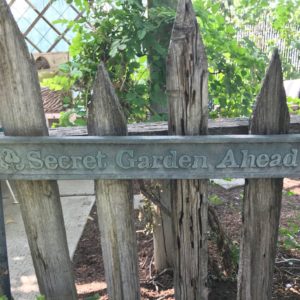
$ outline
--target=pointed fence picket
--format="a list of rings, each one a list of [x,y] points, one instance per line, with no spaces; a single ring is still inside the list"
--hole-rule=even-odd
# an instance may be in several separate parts
[[[128,179],[152,178],[157,179],[171,179],[172,220],[174,229],[175,279],[175,295],[178,300],[204,300],[208,297],[207,274],[208,255],[207,250],[207,179],[218,177],[248,177],[245,190],[240,266],[238,281],[238,299],[260,300],[270,299],[281,202],[282,178],[286,176],[299,176],[300,172],[298,152],[300,145],[300,135],[287,135],[289,118],[283,86],[281,66],[279,56],[275,51],[258,97],[250,129],[252,134],[266,136],[207,136],[208,118],[207,60],[192,5],[190,0],[180,0],[178,7],[169,49],[167,86],[169,103],[169,134],[187,136],[127,137],[127,128],[119,102],[104,66],[100,64],[94,86],[93,98],[89,106],[88,126],[89,134],[102,137],[66,138],[49,138],[42,109],[41,95],[36,72],[21,35],[4,0],[0,0],[0,44],[1,48],[0,65],[0,118],[6,137],[0,137],[0,180],[13,179],[20,204],[40,289],[47,299],[65,300],[77,298],[68,250],[56,179],[89,178],[96,180],[96,197],[109,298],[115,300],[140,299],[135,231],[133,221],[132,196],[132,184]],[[0,204],[1,231],[0,264],[0,292],[11,298],[9,289],[7,259],[2,209]]]

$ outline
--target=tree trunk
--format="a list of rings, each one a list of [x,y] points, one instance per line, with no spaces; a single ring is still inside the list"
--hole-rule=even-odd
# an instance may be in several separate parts
[[[238,299],[243,300],[264,300],[271,299],[272,285],[274,267],[281,205],[283,179],[247,179],[244,192],[242,238],[240,250],[240,259],[238,279]],[[289,116],[283,83],[280,58],[277,51],[275,51],[266,74],[260,94],[258,95],[252,121],[250,127],[251,134],[283,134],[288,132]]]
[[[156,48],[148,45],[149,51],[148,58],[148,62],[150,73],[150,105],[152,114],[156,113],[163,118],[166,118],[167,113],[168,109],[167,107],[166,90],[166,58],[167,52],[165,56],[158,54]],[[167,24],[163,23],[157,28],[156,32],[152,33],[152,37],[163,49],[167,49],[169,45],[172,28],[172,24]],[[178,2],[177,0],[162,0],[158,1],[152,0],[148,0],[149,18],[154,18],[158,16],[152,16],[151,8],[164,7],[175,10]]]
[[[21,206],[21,210],[38,281],[40,291],[48,299],[58,300],[77,299],[72,269],[69,254],[58,188],[56,181],[15,181],[14,185]],[[0,0],[0,99],[1,103],[0,118],[6,135],[17,136],[31,136],[48,135],[37,74],[33,61],[30,57],[23,37],[20,33],[5,1]]]
[[[208,79],[207,60],[191,1],[187,0],[180,0],[178,5],[177,12],[172,34],[167,63],[167,89],[169,105],[169,135],[202,135],[207,133],[208,105],[208,88],[207,83]],[[207,194],[207,180],[177,180],[172,182],[171,193],[175,240],[175,297],[179,300],[207,299],[208,294],[207,287],[207,265],[208,261],[207,246],[207,211],[208,207]]]
[[[101,244],[103,253],[106,279],[108,287],[108,292],[110,299],[117,300],[131,300],[140,299],[140,295],[138,273],[136,236],[134,224],[132,182],[124,180],[96,180],[95,183],[99,228],[101,233]],[[89,105],[88,118],[88,131],[90,135],[127,135],[127,128],[126,121],[121,110],[120,104],[103,64],[100,63],[94,85],[92,101]]]

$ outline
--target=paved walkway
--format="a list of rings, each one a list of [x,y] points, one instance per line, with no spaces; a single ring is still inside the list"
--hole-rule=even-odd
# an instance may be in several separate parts
[[[8,249],[9,263],[11,283],[13,296],[17,300],[34,300],[35,296],[39,294],[37,282],[23,223],[20,212],[19,204],[13,204],[13,200],[7,189],[4,188],[3,194],[4,196],[4,209]],[[88,216],[95,199],[93,181],[59,181],[60,192],[66,230],[70,254],[72,258],[81,235]]]

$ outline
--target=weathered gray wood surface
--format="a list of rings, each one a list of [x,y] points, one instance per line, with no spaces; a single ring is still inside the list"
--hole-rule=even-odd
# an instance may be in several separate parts
[[[154,258],[154,262],[155,270],[158,272],[164,271],[166,269],[174,267],[174,239],[172,222],[171,215],[171,205],[170,184],[170,180],[152,180],[147,182],[147,187],[142,179],[139,182],[141,192],[144,196],[155,204],[154,208],[153,225],[153,236]]]
[[[6,296],[8,300],[12,299],[10,287],[9,267],[8,264],[7,247],[6,238],[5,227],[4,216],[3,197],[2,199],[1,182],[0,184],[0,296],[4,295]]]
[[[107,137],[70,137],[64,138],[42,137],[0,137],[0,179],[23,179],[27,180],[52,179],[199,179],[232,177],[233,178],[262,178],[299,177],[300,171],[300,134],[272,135],[264,136],[260,135],[218,136],[154,136],[131,137],[125,136]]]
[[[249,130],[249,118],[229,118],[227,119],[222,118],[218,119],[208,120],[208,135],[219,135],[242,134],[248,134]],[[128,135],[167,135],[168,131],[168,126],[167,122],[157,122],[153,123],[149,122],[150,123],[144,123],[128,124]],[[78,127],[66,127],[50,128],[49,131],[50,136],[83,136],[87,135],[87,128],[83,126]],[[289,133],[300,133],[300,115],[291,115],[291,118],[289,128]]]
[[[243,300],[264,300],[271,299],[272,285],[280,214],[282,193],[283,179],[252,179],[246,181],[244,193],[243,210],[242,240],[240,250],[240,258],[238,280],[238,299]],[[250,130],[254,134],[283,134],[288,132],[289,116],[283,84],[281,65],[280,59],[277,51],[275,51],[266,74],[261,91],[257,98],[256,104]]]
[[[132,183],[124,180],[97,180],[95,183],[99,228],[101,233],[101,243],[104,261],[106,281],[108,286],[108,292],[110,299],[117,300],[136,300],[140,299],[140,294],[138,272],[138,264],[136,238],[134,223],[133,208],[133,198]],[[123,115],[119,101],[103,64],[101,63],[98,70],[94,85],[92,102],[88,106],[88,130],[90,135],[127,135],[127,129],[126,122]]]
[[[40,291],[47,299],[60,300],[77,299],[76,292],[67,243],[57,183],[53,181],[19,181],[14,183],[21,206],[21,210],[36,272]],[[23,38],[10,12],[5,0],[0,0],[0,109],[0,119],[6,135],[17,136],[31,136],[48,135],[43,109],[38,79],[34,64],[30,57]]]
[[[179,0],[177,12],[173,28],[167,62],[167,92],[169,104],[169,135],[207,135],[208,103],[208,88],[207,83],[208,79],[207,60],[191,1],[187,0]],[[207,180],[178,180],[172,182],[171,192],[175,247],[175,298],[179,300],[186,300],[207,299],[208,295],[207,286],[207,266],[208,262],[207,243]]]

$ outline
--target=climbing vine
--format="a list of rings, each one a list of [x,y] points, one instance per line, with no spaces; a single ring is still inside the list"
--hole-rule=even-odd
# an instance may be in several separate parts
[[[164,29],[166,36],[170,33],[175,14],[174,5],[154,5],[148,6],[140,0],[93,1],[81,0],[70,0],[83,14],[79,21],[58,20],[57,22],[66,23],[73,31],[75,36],[69,49],[71,60],[60,67],[60,74],[53,78],[43,80],[42,84],[56,90],[73,90],[73,99],[66,99],[65,106],[69,108],[69,115],[76,113],[80,116],[73,124],[78,125],[84,118],[86,106],[91,96],[92,86],[99,62],[104,61],[129,122],[165,119],[165,115],[158,112],[153,104],[158,101],[165,102],[165,77],[164,64],[167,53],[167,43],[156,34]],[[296,9],[296,1],[290,0],[268,1],[196,0],[193,3],[206,49],[209,65],[209,92],[211,117],[226,117],[249,116],[271,53],[276,41],[270,42],[268,49],[264,52],[257,47],[255,40],[238,35],[246,26],[260,21],[266,16],[288,47],[300,48],[298,31],[286,28],[296,28],[299,24],[299,9]],[[300,76],[298,72],[285,60],[283,64],[286,78]],[[61,120],[61,125],[70,125],[69,118],[65,115]]]

